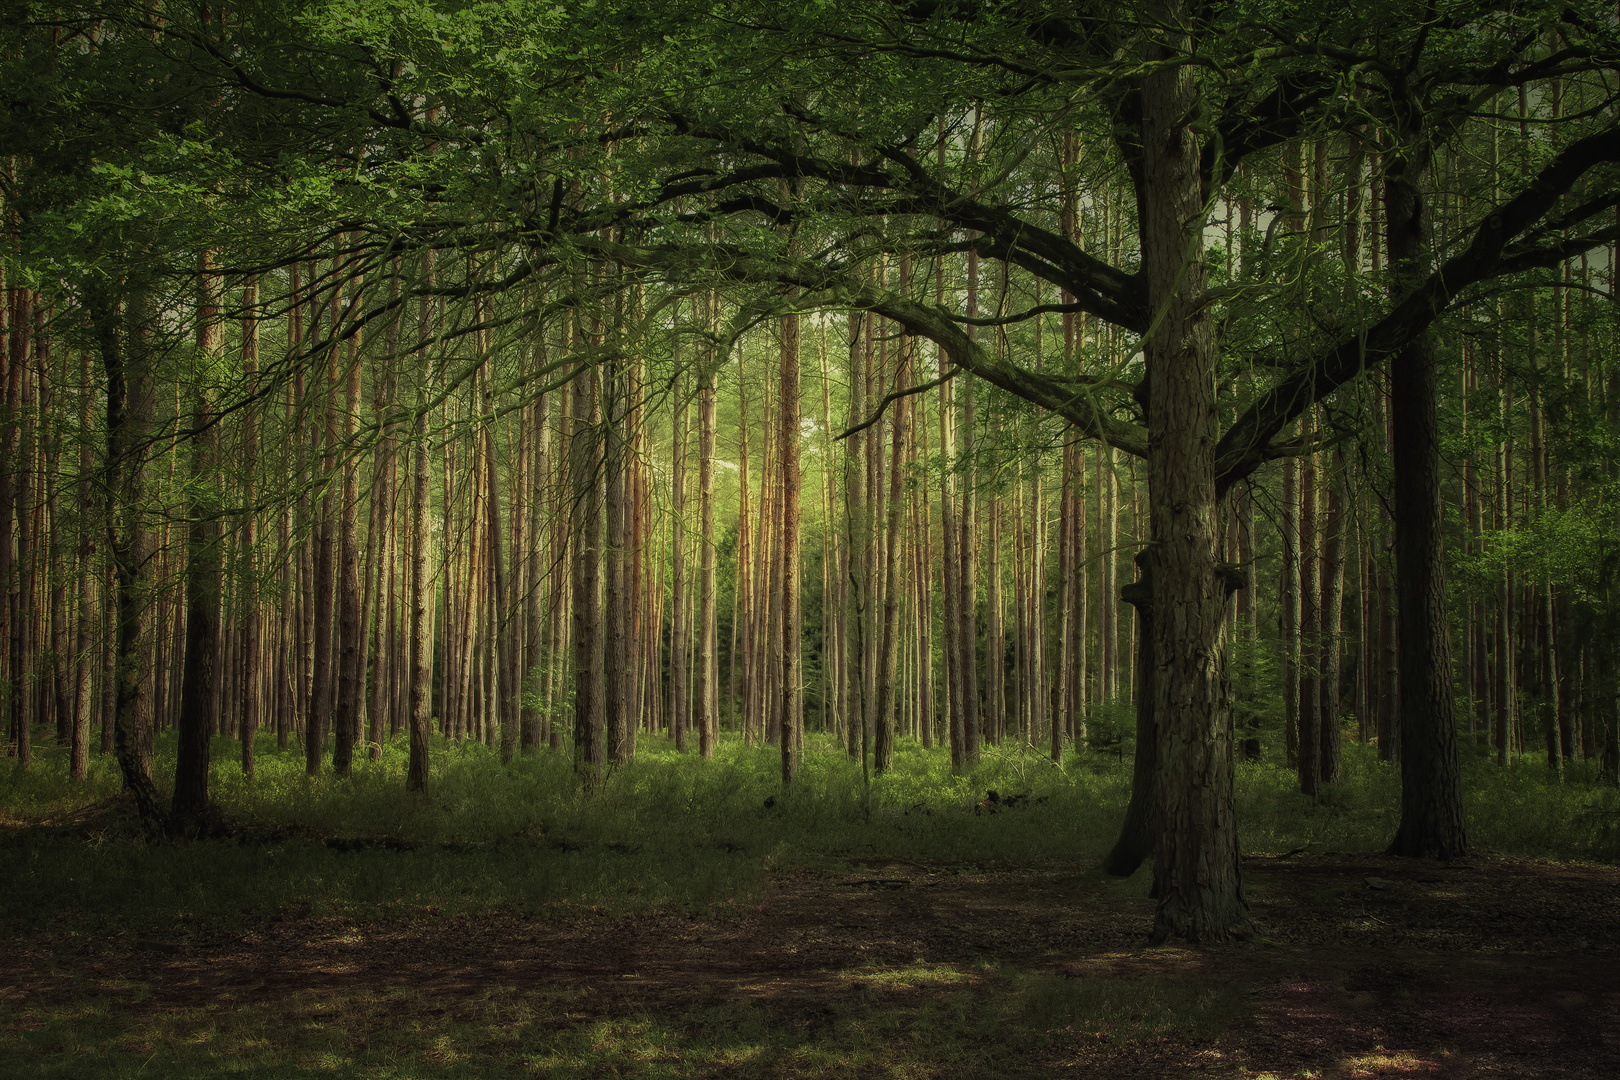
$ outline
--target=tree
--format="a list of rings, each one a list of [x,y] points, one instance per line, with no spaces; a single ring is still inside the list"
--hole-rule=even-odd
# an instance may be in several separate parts
[[[749,104],[664,94],[665,115],[678,134],[714,148],[714,173],[671,182],[665,193],[705,193],[719,208],[840,231],[850,239],[813,264],[743,236],[724,249],[727,273],[739,280],[791,282],[828,303],[868,308],[940,343],[960,367],[1149,462],[1160,746],[1160,937],[1222,939],[1245,923],[1231,814],[1229,719],[1221,660],[1223,591],[1215,560],[1220,497],[1268,460],[1305,450],[1281,434],[1311,404],[1384,362],[1397,366],[1471,286],[1565,260],[1608,239],[1594,217],[1617,201],[1612,185],[1561,208],[1561,198],[1620,156],[1611,116],[1605,113],[1455,239],[1446,256],[1396,273],[1387,302],[1344,309],[1325,299],[1301,350],[1259,334],[1255,301],[1277,295],[1279,278],[1234,282],[1206,298],[1205,222],[1244,161],[1261,159],[1294,140],[1370,123],[1406,141],[1448,138],[1505,88],[1614,66],[1613,36],[1601,12],[1571,14],[1548,43],[1527,13],[1491,8],[1437,14],[1396,6],[1352,16],[1291,8],[1259,23],[1246,8],[1207,13],[1168,3],[1132,12],[1101,7],[1076,18],[993,5],[969,12],[947,5],[755,15],[765,34],[731,62],[807,72],[816,64],[840,67],[846,93],[803,106],[790,99]],[[847,268],[870,247],[876,219],[899,213],[917,217],[877,234],[876,246],[934,258],[956,250],[998,259],[1061,287],[1083,311],[1146,340],[1141,377],[1121,382],[1116,365],[1087,375],[1031,370],[985,351],[964,328],[982,322],[873,285]],[[1031,159],[1049,124],[1090,121],[1125,165],[1136,197],[1137,268],[1112,266],[1065,238],[987,177]],[[1227,338],[1231,361],[1272,374],[1238,408],[1225,432],[1216,429],[1213,390],[1221,363],[1210,320],[1218,304],[1225,326],[1254,329]],[[966,124],[990,134],[989,148],[936,169],[912,148],[935,126],[964,141]],[[1434,694],[1450,675],[1431,635],[1429,661],[1408,676]],[[894,78],[875,56],[905,65],[905,82],[863,95],[862,76]],[[1347,78],[1378,86],[1351,112],[1338,92]],[[1100,105],[1090,118],[1070,112],[1077,83]],[[790,175],[804,195],[776,199],[768,183]],[[1433,106],[1403,121],[1402,108],[1415,99]],[[1405,404],[1422,408],[1421,391],[1402,385]],[[645,265],[669,265],[654,251],[640,253]],[[1006,103],[980,120],[987,100]],[[1354,280],[1363,266],[1338,268]]]
[[[221,502],[216,491],[217,434],[210,406],[209,367],[219,361],[223,340],[219,318],[218,281],[209,271],[205,252],[197,314],[197,348],[201,362],[192,399],[193,448],[190,519],[187,523],[186,608],[186,640],[179,719],[180,735],[172,809],[174,824],[196,829],[207,811],[211,740],[216,727],[215,702],[219,672],[221,580]]]

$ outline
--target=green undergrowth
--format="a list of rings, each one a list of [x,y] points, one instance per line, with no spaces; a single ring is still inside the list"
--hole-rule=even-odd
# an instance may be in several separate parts
[[[477,744],[435,743],[429,792],[425,797],[404,791],[405,746],[390,742],[379,761],[358,760],[351,777],[306,776],[303,755],[261,738],[254,779],[241,775],[233,740],[216,740],[211,789],[228,830],[219,838],[147,845],[118,794],[118,773],[99,758],[85,784],[68,783],[59,751],[48,747],[30,770],[8,769],[0,801],[0,856],[14,900],[0,917],[28,923],[67,916],[88,926],[167,924],[177,911],[198,922],[230,922],[281,909],[364,917],[402,903],[454,912],[501,908],[527,913],[566,903],[621,910],[701,910],[756,894],[773,868],[834,869],[864,858],[983,864],[1001,862],[1069,864],[1097,860],[1128,793],[1122,773],[1073,758],[1059,769],[1029,747],[990,748],[973,774],[954,776],[944,753],[903,745],[893,771],[865,786],[859,767],[827,741],[812,736],[792,791],[782,792],[779,751],[723,740],[713,761],[677,753],[664,740],[644,737],[634,763],[611,770],[594,794],[583,794],[566,756],[542,752],[502,765],[498,752]],[[1025,796],[1014,809],[995,812],[981,805],[988,791]],[[159,742],[155,773],[172,775],[173,736]]]
[[[782,791],[778,751],[724,739],[713,761],[675,752],[665,740],[644,737],[634,763],[612,770],[595,794],[583,794],[566,756],[542,752],[504,765],[489,747],[436,741],[427,796],[404,791],[405,744],[391,741],[376,762],[362,757],[349,778],[306,775],[301,750],[278,752],[272,739],[260,739],[256,777],[242,777],[233,740],[216,741],[211,789],[228,830],[219,838],[147,845],[118,793],[119,777],[110,759],[95,758],[88,781],[71,783],[61,749],[46,745],[31,769],[0,770],[0,867],[10,896],[0,918],[22,926],[65,920],[82,930],[171,925],[178,913],[195,924],[232,924],[274,911],[381,918],[401,904],[450,912],[502,909],[525,913],[573,903],[608,910],[709,910],[754,896],[775,869],[843,871],[859,861],[893,859],[968,865],[1021,864],[1080,869],[1094,865],[1112,843],[1129,793],[1129,754],[1072,753],[1056,766],[1037,749],[1015,743],[986,749],[981,767],[967,775],[951,773],[947,752],[902,741],[894,769],[866,785],[859,768],[826,739],[811,736],[794,788]],[[1620,803],[1614,791],[1572,778],[1560,785],[1526,758],[1506,772],[1471,752],[1463,773],[1471,836],[1480,849],[1544,858],[1620,862]],[[1293,772],[1273,762],[1239,764],[1237,797],[1241,848],[1249,852],[1382,850],[1396,825],[1398,773],[1364,746],[1346,745],[1346,778],[1314,802],[1299,795]],[[173,775],[173,735],[159,742],[156,775]],[[1008,810],[986,797],[1024,797]]]
[[[1462,752],[1462,792],[1470,843],[1479,850],[1533,858],[1610,863],[1620,862],[1620,790],[1592,782],[1583,763],[1574,765],[1560,783],[1539,758],[1523,754],[1505,771],[1481,747],[1465,746]],[[1375,748],[1347,742],[1344,748],[1345,777],[1312,801],[1299,794],[1297,773],[1275,762],[1241,763],[1238,767],[1238,811],[1240,843],[1244,851],[1281,852],[1303,848],[1312,851],[1383,851],[1392,837],[1401,813],[1399,765],[1378,760]]]
[[[605,997],[592,989],[487,986],[469,994],[440,995],[408,987],[327,990],[259,1000],[249,991],[202,1003],[156,1006],[146,983],[83,987],[70,1004],[28,1003],[0,1031],[0,1076],[82,1080],[140,1075],[176,1078],[229,1076],[394,1078],[668,1076],[892,1076],[969,1077],[1034,1075],[1085,1045],[1214,1041],[1246,1004],[1246,988],[1236,983],[1197,985],[1164,977],[1072,979],[987,965],[971,969],[920,964],[892,970],[830,973],[815,999],[742,994],[689,1003]]]

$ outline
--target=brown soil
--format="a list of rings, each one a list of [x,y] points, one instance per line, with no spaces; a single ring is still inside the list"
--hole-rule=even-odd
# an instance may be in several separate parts
[[[1247,859],[1244,876],[1261,934],[1246,944],[1193,949],[1145,947],[1153,902],[1099,879],[1018,867],[970,869],[884,862],[847,874],[779,873],[758,905],[704,919],[672,914],[614,918],[589,912],[543,924],[514,916],[448,917],[407,909],[372,922],[281,919],[232,938],[177,928],[169,939],[121,938],[92,944],[46,934],[15,941],[0,956],[0,999],[46,1001],[81,992],[87,984],[138,983],[151,988],[148,1007],[274,998],[313,991],[409,986],[441,1000],[486,993],[491,986],[589,989],[589,1008],[603,1017],[641,1013],[688,1015],[695,1009],[747,1000],[773,1017],[815,1017],[863,990],[845,976],[852,970],[928,964],[975,970],[988,963],[1076,978],[1157,976],[1246,987],[1252,1007],[1215,1040],[1112,1041],[1106,1033],[1071,1032],[1033,1060],[1008,1063],[1007,1074],[1145,1077],[1173,1075],[1387,1077],[1594,1077],[1620,1075],[1620,870],[1481,856],[1445,866],[1366,855],[1329,854]]]

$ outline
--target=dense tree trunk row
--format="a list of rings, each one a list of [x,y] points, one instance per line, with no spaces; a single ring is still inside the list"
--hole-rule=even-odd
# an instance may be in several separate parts
[[[730,366],[706,355],[682,387],[696,409],[677,408],[670,468],[650,468],[645,383],[635,362],[604,364],[599,377],[506,409],[486,368],[459,394],[433,398],[434,358],[423,355],[403,424],[395,374],[367,370],[359,334],[331,347],[323,370],[289,395],[287,416],[247,409],[233,422],[214,422],[203,373],[167,422],[150,413],[140,424],[177,424],[187,463],[111,461],[128,493],[139,474],[189,491],[187,525],[148,524],[126,497],[123,542],[161,547],[160,572],[189,582],[185,607],[128,596],[124,619],[140,616],[139,646],[110,637],[118,591],[96,533],[93,487],[71,482],[107,457],[36,418],[92,414],[103,390],[84,381],[91,350],[59,350],[32,293],[8,293],[6,446],[0,544],[6,586],[6,702],[12,752],[27,762],[36,728],[48,724],[84,763],[118,696],[100,693],[121,654],[154,676],[128,691],[131,744],[148,746],[153,728],[199,731],[243,736],[243,770],[253,770],[252,735],[265,725],[281,739],[302,737],[311,770],[321,769],[329,719],[334,768],[436,712],[443,735],[489,741],[507,757],[553,743],[558,697],[571,696],[586,761],[601,722],[604,759],[627,760],[637,730],[662,730],[711,754],[723,727],[779,743],[790,772],[803,714],[857,752],[865,724],[879,770],[891,767],[898,735],[950,745],[964,768],[981,745],[1017,737],[1058,753],[1086,729],[1122,664],[1114,553],[1131,548],[1131,474],[1072,439],[1009,472],[973,447],[1017,442],[1012,428],[980,436],[979,404],[960,379],[889,403],[875,424],[834,440],[832,399],[848,400],[847,423],[864,423],[888,394],[949,372],[919,365],[916,342],[871,316],[851,319],[847,351],[826,347],[843,323],[811,321],[817,376],[800,385],[796,316],[785,316],[770,369],[779,384],[773,400],[756,385],[760,341],[746,341]],[[1281,607],[1243,595],[1232,616],[1253,635],[1257,608],[1281,611],[1286,741],[1308,794],[1338,779],[1342,725],[1399,759],[1390,531],[1377,472],[1337,450],[1298,457],[1281,476],[1281,534],[1259,534],[1245,503],[1233,503],[1226,541],[1229,561],[1246,567],[1279,551]],[[1574,643],[1573,608],[1552,589],[1512,571],[1472,594],[1456,645],[1468,701],[1458,731],[1507,755],[1539,744],[1553,769],[1600,755],[1609,723],[1595,657]],[[1545,513],[1567,495],[1544,438],[1540,400],[1526,395],[1524,442],[1499,439],[1465,461],[1455,483],[1466,555],[1482,550],[1490,533]],[[818,531],[811,564],[791,544],[802,530],[793,458],[802,444],[817,449]],[[1517,403],[1505,392],[1483,390],[1477,349],[1459,376],[1457,404],[1494,433]],[[242,296],[229,336],[244,379],[256,378],[264,323],[255,283]],[[290,307],[280,337],[290,348],[342,326],[337,292]],[[206,273],[195,327],[198,354],[221,364],[228,329]],[[141,337],[128,310],[94,315],[122,352]],[[1560,375],[1579,376],[1561,303],[1552,350]],[[602,677],[599,701],[564,678],[568,655]],[[1084,346],[1079,319],[1062,318],[1053,360]],[[809,595],[820,613],[810,639],[788,602]],[[708,327],[721,322],[720,295],[710,293],[693,308]],[[741,504],[723,488],[726,475],[764,487]],[[260,439],[291,427],[285,452],[260,456]],[[257,507],[260,491],[294,491],[286,509]],[[719,570],[728,526],[737,533],[726,582]],[[973,260],[959,284],[977,305]],[[125,404],[115,435],[136,439]],[[958,462],[925,482],[924,462]],[[769,404],[764,421],[745,412],[751,399]],[[207,792],[183,791],[192,815]],[[819,415],[812,444],[799,417]],[[794,673],[801,646],[813,676]]]
[[[809,724],[882,773],[906,739],[949,746],[954,766],[970,770],[986,747],[1024,741],[1057,760],[1077,742],[1109,747],[1131,734],[1121,708],[1144,693],[1214,695],[1218,670],[1181,671],[1182,690],[1142,679],[1175,666],[1152,650],[1150,606],[1189,613],[1176,624],[1239,643],[1239,739],[1281,741],[1307,795],[1340,780],[1346,731],[1433,784],[1458,738],[1492,746],[1500,763],[1537,746],[1554,772],[1613,753],[1613,672],[1583,638],[1576,601],[1540,568],[1486,558],[1507,530],[1533,526],[1570,504],[1571,468],[1553,449],[1548,397],[1579,390],[1614,411],[1615,383],[1573,325],[1582,316],[1573,287],[1495,303],[1500,329],[1463,347],[1450,391],[1421,344],[1362,390],[1365,426],[1347,430],[1348,400],[1306,413],[1295,456],[1218,502],[1187,492],[1211,551],[1243,577],[1238,595],[1130,596],[1132,555],[1150,540],[1135,460],[1020,416],[1001,392],[953,374],[950,358],[879,315],[785,312],[720,350],[730,297],[711,289],[671,306],[672,362],[655,359],[638,289],[600,270],[604,300],[515,341],[498,336],[490,308],[473,303],[470,336],[434,298],[364,331],[355,320],[367,299],[435,280],[431,257],[413,275],[362,278],[340,253],[253,278],[230,299],[206,258],[195,277],[189,360],[162,359],[152,304],[137,287],[85,300],[83,333],[29,287],[6,289],[0,475],[0,583],[4,589],[3,697],[10,751],[26,766],[40,731],[54,731],[82,778],[97,729],[140,801],[156,805],[150,750],[156,730],[181,730],[174,818],[202,822],[212,736],[239,737],[241,768],[252,775],[256,734],[302,744],[308,771],[351,772],[356,752],[408,731],[411,788],[426,787],[429,733],[498,746],[504,759],[569,742],[588,785],[633,756],[642,731],[712,756],[724,730],[778,746],[791,784]],[[1324,147],[1310,147],[1282,174],[1299,238],[1340,245],[1373,273],[1419,255],[1360,235],[1413,228],[1406,179],[1332,181]],[[873,268],[890,286],[958,302],[969,319],[1043,301],[1041,287],[1007,270],[983,275],[974,250],[959,258]],[[1063,371],[1085,350],[1123,347],[1117,332],[1066,310],[1012,338],[1001,324],[984,332],[992,353]],[[1064,229],[1120,248],[1119,215],[1108,204],[1070,207]],[[1462,618],[1445,611],[1444,546],[1488,569],[1468,579]],[[1454,475],[1434,471],[1441,409],[1460,418],[1468,449]],[[1415,686],[1439,686],[1454,654],[1466,701],[1417,700]],[[261,369],[288,355],[304,361],[273,393],[260,393]],[[1172,740],[1175,727],[1155,708],[1137,734]],[[1141,814],[1211,815],[1207,807],[1143,805]],[[1281,677],[1258,675],[1263,637]],[[247,391],[252,403],[221,413],[218,398]],[[1428,566],[1427,577],[1396,573],[1401,558]]]

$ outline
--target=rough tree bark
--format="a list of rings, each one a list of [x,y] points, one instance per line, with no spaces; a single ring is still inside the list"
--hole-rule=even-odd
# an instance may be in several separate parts
[[[699,447],[698,480],[700,508],[699,544],[700,548],[696,722],[698,729],[700,755],[706,758],[713,757],[718,729],[717,659],[716,654],[717,624],[717,597],[715,521],[716,375],[711,349],[699,374]],[[713,328],[717,322],[718,295],[710,290],[700,298],[706,326]]]
[[[208,786],[220,650],[221,529],[216,455],[218,434],[212,413],[209,367],[218,360],[224,342],[219,316],[218,276],[210,272],[208,252],[203,254],[197,310],[198,363],[192,371],[190,483],[187,511],[187,550],[185,580],[186,630],[178,727],[179,740],[170,827],[199,830],[208,807]]]
[[[780,641],[775,645],[780,656],[781,691],[778,696],[779,714],[774,723],[781,736],[782,779],[785,786],[791,785],[797,774],[802,733],[802,704],[800,630],[801,611],[799,589],[800,510],[799,397],[800,338],[799,315],[790,313],[781,317],[782,345],[778,405],[780,524],[778,548],[779,572],[783,593]]]
[[[574,766],[587,792],[599,785],[605,760],[605,729],[602,696],[601,591],[600,587],[601,541],[604,493],[599,468],[599,398],[596,369],[587,367],[573,376],[572,391],[575,425],[571,443],[571,483],[573,504],[579,508],[573,586],[574,653]]]
[[[1146,340],[1151,538],[1154,544],[1154,700],[1159,756],[1157,879],[1159,897],[1152,941],[1221,941],[1248,930],[1251,921],[1241,885],[1233,790],[1233,749],[1223,645],[1226,592],[1216,564],[1220,536],[1215,469],[1216,427],[1214,341],[1204,290],[1200,148],[1191,125],[1199,100],[1193,67],[1180,63],[1192,44],[1178,28],[1190,18],[1183,4],[1172,0],[1147,4],[1143,60],[1156,65],[1142,80],[1143,138],[1143,266],[1156,325]]]
[[[146,476],[143,445],[152,417],[146,320],[150,317],[146,295],[138,288],[127,297],[124,312],[108,294],[97,291],[86,297],[107,383],[106,414],[106,489],[113,500],[108,517],[108,548],[114,572],[115,643],[113,657],[115,692],[113,747],[127,790],[134,798],[141,821],[149,836],[161,833],[165,824],[143,745],[150,743],[151,717],[149,691],[142,664],[148,627],[150,543],[141,514]]]
[[[875,724],[874,771],[881,773],[892,767],[895,735],[893,708],[895,693],[898,615],[902,592],[899,579],[898,561],[901,547],[902,499],[902,453],[909,431],[910,398],[898,401],[892,413],[892,438],[887,517],[882,631],[877,673],[877,689],[874,718]],[[910,358],[914,345],[910,336],[901,338],[894,385],[907,386],[910,380]],[[904,282],[909,276],[909,269],[903,265],[901,276]]]
[[[1437,404],[1437,360],[1431,333],[1425,333],[1405,347],[1391,364],[1395,529],[1397,571],[1402,793],[1400,823],[1388,850],[1393,855],[1451,860],[1468,854],[1468,839],[1462,811],[1445,584]],[[1427,170],[1428,149],[1419,145],[1392,166],[1386,185],[1388,247],[1399,290],[1426,275],[1431,261],[1428,210],[1423,191]]]
[[[432,376],[431,350],[423,349],[419,355],[417,399],[412,429],[412,478],[410,574],[410,612],[408,636],[410,640],[409,755],[406,785],[408,791],[425,792],[429,778],[428,739],[431,719],[432,663],[433,645],[430,630],[430,612],[433,598],[429,587],[429,565],[431,534],[430,480],[431,447],[427,438]],[[418,338],[427,341],[433,328],[434,300],[425,296],[420,302],[418,317]],[[431,251],[422,256],[423,283],[431,285],[433,265]]]

